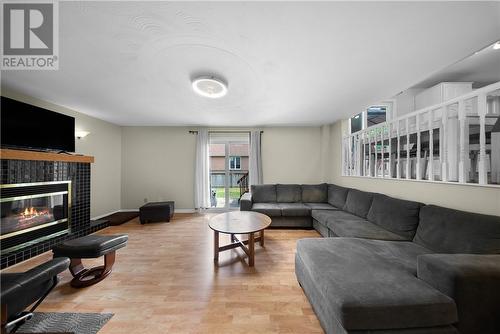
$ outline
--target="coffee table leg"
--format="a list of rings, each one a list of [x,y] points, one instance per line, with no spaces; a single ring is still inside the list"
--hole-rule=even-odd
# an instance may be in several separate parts
[[[214,262],[218,262],[219,252],[219,232],[215,231],[214,232]]]
[[[264,247],[264,230],[261,230],[260,235],[260,246],[263,247]]]
[[[252,267],[254,266],[255,247],[254,233],[249,233],[249,240],[248,244],[249,248],[249,266]]]

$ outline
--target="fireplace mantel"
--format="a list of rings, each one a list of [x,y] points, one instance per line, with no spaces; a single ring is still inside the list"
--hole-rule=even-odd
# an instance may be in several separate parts
[[[31,151],[22,150],[4,149],[0,149],[0,158],[8,160],[25,160],[48,161],[78,162],[83,163],[94,163],[94,157],[92,156],[79,155],[61,154],[45,152]]]

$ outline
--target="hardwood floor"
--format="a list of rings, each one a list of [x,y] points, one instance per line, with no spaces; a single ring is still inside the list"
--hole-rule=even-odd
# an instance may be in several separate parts
[[[110,276],[96,285],[82,289],[74,289],[68,284],[72,278],[68,270],[62,274],[60,284],[39,307],[38,311],[69,312],[105,312],[114,313],[113,318],[101,329],[100,334],[123,333],[323,333],[320,325],[306,297],[297,282],[294,271],[294,258],[296,239],[320,236],[315,230],[266,230],[265,248],[256,247],[255,268],[248,267],[242,250],[236,249],[220,253],[218,268],[213,264],[213,233],[207,225],[211,215],[177,214],[170,223],[154,223],[141,225],[137,218],[123,225],[110,227],[99,232],[103,234],[127,233],[129,237],[128,247],[118,250],[115,266]],[[51,253],[47,253],[8,269],[8,271],[20,271],[30,268],[51,258]],[[229,242],[229,235],[221,235],[221,246]],[[99,264],[103,259],[83,261],[93,265]]]

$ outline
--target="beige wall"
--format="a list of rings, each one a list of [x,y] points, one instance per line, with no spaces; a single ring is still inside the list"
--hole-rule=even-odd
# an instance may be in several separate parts
[[[177,209],[192,209],[194,205],[194,173],[196,136],[188,133],[189,127],[122,127],[90,117],[72,110],[33,98],[3,90],[2,95],[75,117],[77,129],[91,132],[87,137],[76,141],[76,149],[77,153],[95,156],[95,162],[92,166],[91,189],[91,216],[94,217],[121,209],[136,209],[146,201],[175,200]],[[330,182],[367,191],[381,192],[395,197],[482,213],[500,215],[500,189],[494,188],[396,180],[383,180],[341,176],[341,166],[340,143],[342,131],[342,122],[320,127],[281,127],[265,128],[262,137],[262,152],[264,183],[309,183]]]
[[[264,183],[318,183],[322,181],[321,168],[321,127],[276,127],[274,128],[265,128],[262,137],[262,152],[263,174]]]
[[[196,136],[188,133],[189,129],[182,127],[122,127],[122,209],[135,209],[143,205],[145,201],[158,201],[175,200],[176,209],[194,209],[194,177]]]
[[[328,181],[340,185],[359,189],[367,191],[379,192],[399,198],[419,201],[428,204],[434,204],[456,209],[500,216],[500,188],[435,183],[398,180],[386,180],[341,176],[341,146],[342,126],[341,122],[337,122],[330,127],[331,133],[331,162],[332,168]]]
[[[70,109],[34,98],[12,92],[2,88],[2,95],[11,98],[57,112],[75,117],[75,128],[81,130],[89,131],[91,133],[87,137],[80,139],[76,139],[76,153],[95,156],[95,163],[91,165],[91,217],[95,217],[121,209],[121,127],[86,115],[82,114]]]
[[[122,127],[122,209],[135,209],[141,206],[146,198],[148,201],[175,200],[177,209],[194,209],[194,175],[196,136],[188,133],[190,128],[180,127]],[[265,128],[262,137],[262,146],[264,182],[269,183],[317,183],[321,181],[320,155],[321,133],[319,127],[280,127],[278,128]]]

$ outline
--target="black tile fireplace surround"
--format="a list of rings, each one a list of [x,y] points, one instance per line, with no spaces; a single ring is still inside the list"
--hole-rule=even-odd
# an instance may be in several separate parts
[[[2,159],[0,167],[1,185],[27,183],[38,183],[58,181],[71,181],[71,190],[70,188],[71,204],[69,226],[68,232],[43,241],[38,242],[20,249],[10,250],[4,247],[4,243],[0,239],[1,255],[1,267],[2,269],[40,254],[49,250],[54,246],[65,240],[75,238],[89,234],[108,226],[106,222],[90,226],[90,163],[54,161],[46,161]],[[9,246],[6,241],[5,246]],[[5,248],[9,252],[4,252]]]

